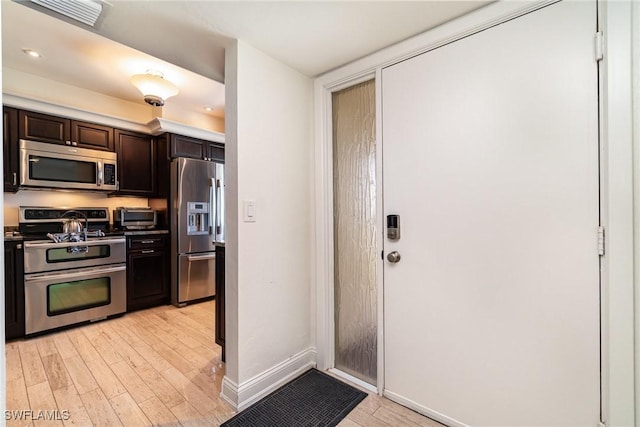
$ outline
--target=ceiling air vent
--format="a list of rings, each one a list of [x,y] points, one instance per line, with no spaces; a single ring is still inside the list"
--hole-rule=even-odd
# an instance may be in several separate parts
[[[97,0],[29,0],[33,3],[41,6],[55,12],[66,16],[90,26],[94,26],[103,9],[103,1]]]

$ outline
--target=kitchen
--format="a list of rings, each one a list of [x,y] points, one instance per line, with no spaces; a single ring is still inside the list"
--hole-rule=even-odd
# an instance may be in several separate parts
[[[321,297],[322,267],[315,263],[323,247],[315,245],[314,233],[321,233],[313,224],[322,219],[322,214],[314,208],[314,204],[322,204],[313,191],[320,179],[311,172],[320,160],[313,155],[323,151],[309,143],[312,125],[313,81],[290,70],[241,41],[229,49],[228,75],[238,79],[238,93],[227,103],[239,111],[238,116],[228,114],[226,160],[233,165],[242,165],[237,172],[237,180],[227,180],[231,200],[227,200],[229,218],[241,218],[242,200],[256,200],[258,223],[228,223],[227,235],[237,235],[242,245],[238,246],[229,238],[226,249],[232,253],[227,274],[233,286],[229,296],[233,308],[227,317],[235,320],[229,328],[242,328],[230,331],[228,377],[227,390],[241,401],[261,390],[269,383],[262,374],[281,362],[291,360],[294,366],[303,366],[312,360],[322,366],[327,364],[322,332],[323,315],[315,306]],[[611,364],[611,402],[625,402],[619,413],[628,414],[629,386],[624,379],[633,377],[623,365]],[[629,308],[623,301],[632,301],[626,280],[612,282],[610,305],[628,321]],[[634,358],[624,340],[617,331],[611,338],[612,354],[627,361]],[[234,145],[234,138],[256,142],[248,151]],[[614,262],[611,272],[627,271],[625,266]],[[613,238],[611,248],[623,238],[615,232],[606,239]],[[271,85],[258,85],[251,77],[263,78]],[[260,174],[267,162],[274,174]],[[252,265],[252,269],[239,271],[238,265]],[[629,332],[627,321],[626,326],[611,330]],[[243,73],[235,73],[233,66],[242,68]],[[248,92],[260,93],[259,97],[249,97]],[[276,111],[287,111],[287,118]],[[273,208],[272,200],[278,200],[277,207]],[[314,314],[309,320],[309,310]]]
[[[20,181],[16,194],[5,198],[5,248],[12,253],[5,258],[7,315],[6,334],[7,339],[18,339],[52,331],[62,327],[97,321],[171,303],[180,306],[211,299],[215,294],[215,285],[224,283],[222,264],[216,264],[216,254],[223,259],[223,145],[173,134],[152,137],[119,129],[104,133],[104,147],[121,146],[114,152],[89,148],[86,140],[75,139],[69,145],[64,137],[61,145],[51,141],[58,133],[47,134],[45,123],[92,127],[104,130],[105,126],[5,106],[5,117],[19,117],[19,122],[5,128],[9,134],[23,135],[25,139],[4,141],[20,148],[19,161]],[[220,378],[223,357],[211,334],[206,348],[199,342],[193,351],[206,350],[210,358],[190,356],[204,363],[193,375],[209,380],[208,389],[213,390],[214,378]],[[73,376],[77,366],[91,365],[90,359],[63,362],[59,354],[56,367],[36,363],[27,350],[41,340],[8,343],[10,356],[19,346],[24,371],[30,360],[51,376],[50,368]],[[157,331],[156,340],[148,343],[155,362],[163,351],[178,365],[193,371],[194,361],[176,362],[180,357],[175,343],[186,339],[173,337],[171,348],[157,337],[163,333],[150,324],[143,331]],[[115,393],[132,387],[131,382],[143,375],[129,372],[121,365],[120,378]],[[11,409],[38,407],[18,403],[24,387],[8,387]],[[207,160],[177,156],[185,148],[208,148]],[[24,382],[32,402],[32,385],[41,386],[40,378],[25,374]],[[146,381],[168,391],[177,387],[156,376]],[[61,384],[50,384],[49,409],[52,395],[71,384],[68,376]],[[141,194],[146,179],[147,198],[127,197],[127,193]],[[213,311],[211,303],[206,305],[209,321],[202,323],[213,325]],[[143,361],[133,352],[128,355],[137,358],[136,366],[148,366],[149,360]],[[95,421],[94,403],[83,402]],[[152,144],[149,152],[134,151],[140,140],[143,148]],[[76,408],[74,421],[81,420],[86,411]],[[133,346],[119,343],[114,348],[121,350]],[[68,335],[53,334],[56,343]],[[174,396],[168,403],[187,402]],[[164,328],[176,335],[175,326],[168,325]],[[153,163],[145,169],[143,161],[150,158]],[[61,368],[60,363],[73,363],[73,367]],[[207,413],[214,406],[208,396]],[[192,391],[204,398],[203,392],[192,387]],[[193,340],[193,334],[205,335],[199,330],[187,336]],[[148,392],[135,398],[147,400]],[[99,382],[99,374],[93,371],[92,376]],[[176,158],[171,162],[169,147]],[[164,199],[155,189],[166,192]],[[5,182],[10,188],[14,182],[10,179]],[[134,155],[128,158],[127,151],[132,149]],[[164,182],[156,180],[157,175],[165,178]],[[10,217],[18,220],[13,226]],[[107,343],[95,345],[96,350]],[[131,173],[135,179],[126,180]]]
[[[165,108],[145,103],[137,89],[128,82],[140,105],[83,94],[84,102],[94,102],[116,108],[110,115],[108,108],[70,108],[11,93],[6,81],[20,79],[5,69],[4,106],[4,204],[7,367],[8,410],[69,409],[71,420],[82,424],[103,417],[114,425],[119,421],[110,406],[138,408],[136,404],[152,400],[133,416],[120,415],[124,421],[144,420],[148,424],[211,418],[218,425],[231,411],[228,405],[216,410],[221,419],[209,413],[219,405],[215,401],[224,370],[222,350],[215,340],[214,313],[224,313],[214,309],[216,288],[224,285],[224,145],[223,122],[219,108],[224,102],[224,86],[171,66],[164,69],[167,74],[189,78],[216,111],[194,114],[196,126],[174,123],[171,108],[183,109],[178,101]],[[117,55],[162,67],[166,63],[116,44]],[[26,8],[28,24],[57,28],[51,17]],[[133,322],[119,331],[105,330],[99,321]],[[3,6],[3,15],[23,6],[13,3]],[[194,91],[184,82],[180,89],[186,98]],[[46,388],[43,381],[54,372],[59,374]],[[51,401],[54,396],[67,402],[66,408]],[[76,38],[85,31],[72,26]],[[25,78],[34,83],[38,78],[27,74]],[[183,197],[183,204],[170,203]],[[69,346],[60,351],[61,341]],[[103,403],[117,396],[108,406]]]

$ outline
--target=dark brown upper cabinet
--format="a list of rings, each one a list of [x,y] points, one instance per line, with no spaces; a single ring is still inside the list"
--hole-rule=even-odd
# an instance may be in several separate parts
[[[224,145],[219,143],[178,135],[170,134],[169,139],[170,157],[172,158],[183,157],[208,160],[214,160],[220,162],[224,162]]]
[[[156,192],[156,158],[154,138],[152,136],[129,131],[115,129],[116,151],[118,158],[118,171],[119,189],[116,194],[147,197],[154,196]]]
[[[225,158],[225,154],[224,145],[218,143],[208,142],[208,159],[220,163],[224,163]]]
[[[110,127],[89,123],[75,121],[71,121],[72,137],[71,142],[76,142],[78,147],[98,149],[109,151],[114,151],[114,129]]]
[[[3,107],[3,168],[4,192],[14,192],[18,191],[19,181],[19,154],[18,129],[18,110],[10,107]]]
[[[19,113],[19,135],[20,139],[26,139],[35,141],[74,146],[82,148],[96,149],[108,151],[114,151],[114,129],[106,126],[73,120],[66,118],[48,115],[46,114],[21,110]]]

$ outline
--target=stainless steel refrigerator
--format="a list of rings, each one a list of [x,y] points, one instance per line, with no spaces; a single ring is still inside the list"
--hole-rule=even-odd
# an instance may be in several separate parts
[[[172,269],[172,304],[182,306],[190,302],[215,295],[215,278],[216,244],[224,244],[224,164],[188,158],[178,158],[171,161],[171,179],[169,211],[171,235]]]

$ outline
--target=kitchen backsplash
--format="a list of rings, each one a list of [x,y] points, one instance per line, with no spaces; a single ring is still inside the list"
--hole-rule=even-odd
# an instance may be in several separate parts
[[[108,207],[111,217],[113,209],[122,206],[131,207],[147,207],[149,202],[147,198],[131,197],[109,197],[105,194],[100,193],[82,192],[69,192],[44,190],[40,191],[36,190],[20,190],[17,194],[8,193],[4,193],[4,226],[17,226],[19,221],[18,216],[18,207],[23,206],[66,207]]]

